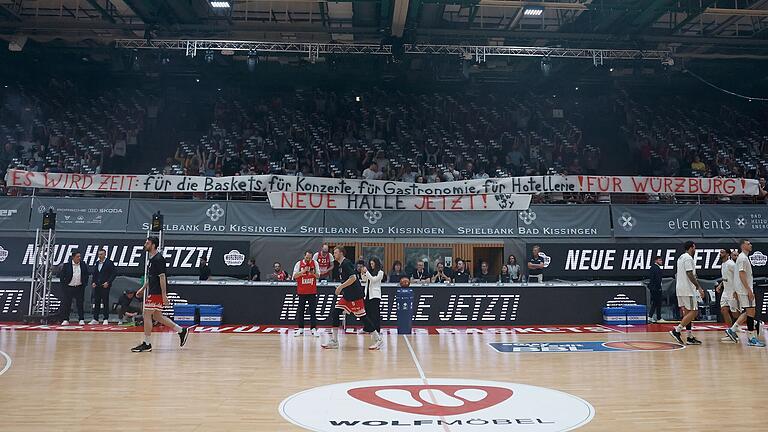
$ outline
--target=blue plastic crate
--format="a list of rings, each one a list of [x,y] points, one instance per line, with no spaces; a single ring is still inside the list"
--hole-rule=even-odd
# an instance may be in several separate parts
[[[190,326],[195,324],[195,317],[197,305],[193,304],[176,304],[173,306],[174,320],[178,325],[183,326]]]
[[[603,309],[603,325],[622,325],[626,324],[627,312],[625,307],[607,307]]]
[[[628,305],[624,307],[626,310],[627,324],[639,325],[643,325],[647,324],[647,305]]]
[[[220,326],[222,322],[223,308],[221,305],[199,305],[200,317],[200,326]]]

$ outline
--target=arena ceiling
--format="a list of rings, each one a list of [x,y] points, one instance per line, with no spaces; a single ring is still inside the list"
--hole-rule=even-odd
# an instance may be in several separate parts
[[[679,57],[700,58],[768,58],[768,0],[555,0],[543,1],[475,0],[436,1],[424,0],[371,0],[330,2],[322,0],[229,0],[229,7],[214,8],[209,0],[0,0],[0,37],[21,48],[29,40],[44,44],[84,47],[110,46],[117,38],[182,38],[303,42],[382,43],[401,40],[405,43],[469,43],[487,45],[653,49],[670,49]]]

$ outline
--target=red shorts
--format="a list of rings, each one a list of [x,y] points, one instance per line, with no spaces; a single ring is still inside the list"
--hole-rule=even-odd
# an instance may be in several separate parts
[[[347,300],[343,298],[339,299],[335,307],[343,310],[347,313],[353,314],[357,317],[361,317],[366,315],[366,313],[363,299],[356,300],[352,301]]]
[[[152,295],[151,294],[146,297],[144,304],[144,309],[150,309],[163,310],[163,300],[162,295],[156,295],[158,294]]]

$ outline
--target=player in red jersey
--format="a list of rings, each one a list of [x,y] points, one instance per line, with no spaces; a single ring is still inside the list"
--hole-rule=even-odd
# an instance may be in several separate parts
[[[318,280],[330,281],[331,275],[333,268],[333,262],[334,258],[329,251],[329,247],[328,244],[323,244],[320,251],[316,252],[312,258],[318,263],[319,267],[318,276]]]
[[[353,314],[364,322],[368,328],[375,328],[373,324],[366,315],[364,303],[364,292],[355,268],[355,264],[350,260],[345,258],[345,254],[343,249],[337,246],[333,251],[335,260],[338,264],[342,282],[336,289],[335,294],[343,296],[338,301],[332,314],[332,323],[333,327],[332,331],[331,338],[327,344],[323,345],[323,348],[330,349],[338,349],[338,331],[341,321],[341,314],[345,312]],[[383,339],[378,331],[374,330],[372,334],[374,343],[368,348],[372,350],[379,350],[383,345]]]
[[[297,283],[297,293],[299,298],[298,315],[298,329],[294,332],[294,336],[302,336],[304,333],[304,328],[305,308],[308,303],[310,317],[311,335],[317,337],[320,335],[317,329],[316,321],[317,295],[317,281],[319,266],[317,262],[313,260],[311,251],[306,251],[303,259],[296,263],[293,270],[293,278]]]

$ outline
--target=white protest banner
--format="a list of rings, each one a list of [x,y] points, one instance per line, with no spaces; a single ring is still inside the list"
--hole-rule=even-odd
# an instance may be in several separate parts
[[[758,181],[750,179],[620,176],[537,176],[482,179],[426,184],[402,182],[275,175],[259,175],[219,177],[145,175],[132,175],[53,173],[44,173],[10,169],[5,176],[7,186],[16,187],[99,192],[199,193],[212,192],[240,193],[245,192],[300,192],[339,195],[394,195],[421,196],[507,194],[572,193],[644,193],[667,194],[719,195],[759,195]]]
[[[391,210],[414,211],[465,211],[488,210],[525,210],[529,208],[531,198],[531,194],[460,195],[395,195],[315,194],[299,192],[270,192],[268,196],[271,207],[277,209],[293,209],[342,210]]]

